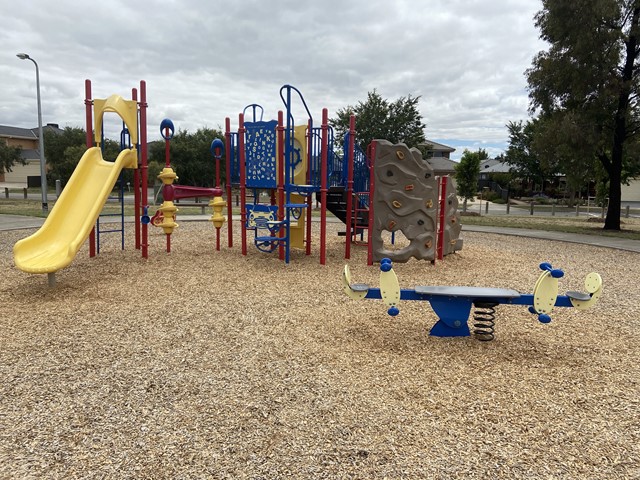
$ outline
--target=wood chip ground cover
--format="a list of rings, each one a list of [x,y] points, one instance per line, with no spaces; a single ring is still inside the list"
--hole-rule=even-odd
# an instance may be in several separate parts
[[[127,232],[127,250],[120,250],[117,236],[103,237],[101,255],[89,259],[86,244],[69,268],[57,273],[57,288],[48,290],[45,276],[26,275],[13,267],[12,245],[32,231],[0,232],[0,254],[2,307],[0,317],[0,478],[589,478],[640,478],[640,373],[637,334],[640,323],[640,255],[611,249],[466,232],[464,250],[436,264],[415,261],[395,266],[401,285],[471,285],[510,288],[531,294],[542,260],[564,269],[560,290],[583,290],[584,276],[597,270],[604,279],[604,295],[592,310],[554,309],[550,325],[541,324],[521,306],[497,306],[496,339],[490,343],[468,338],[441,339],[427,335],[436,318],[425,302],[403,302],[398,317],[389,318],[381,301],[347,299],[340,286],[345,238],[336,236],[340,226],[329,224],[327,265],[319,266],[316,230],[312,257],[293,250],[289,266],[249,245],[247,257],[240,254],[240,238],[236,235],[234,248],[217,251],[211,225],[203,222],[182,223],[172,238],[172,254],[164,253],[164,235],[152,229],[148,261],[132,245],[132,232]],[[350,264],[354,281],[378,286],[378,267],[367,267],[364,248],[354,247]]]

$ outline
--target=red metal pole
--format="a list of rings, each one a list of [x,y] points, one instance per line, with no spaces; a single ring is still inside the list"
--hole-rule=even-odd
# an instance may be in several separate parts
[[[220,154],[215,154],[214,151],[215,159],[215,177],[216,179],[215,188],[220,188]],[[216,250],[219,251],[220,249],[220,228],[216,228]]]
[[[306,224],[306,255],[311,255],[312,227],[311,223],[312,219],[312,194],[308,194],[306,198],[307,207],[306,210],[307,219]],[[313,142],[312,127],[313,129],[311,118],[308,122],[307,131],[307,155],[306,162],[307,166],[306,179],[306,185],[311,185],[312,148],[313,146],[312,140]]]
[[[373,201],[375,189],[374,172],[374,163],[376,155],[377,143],[373,141],[369,146],[368,156],[370,162],[368,166],[369,170],[370,185],[369,190],[369,200],[368,223],[367,259],[367,265],[373,265],[372,237],[374,218],[374,206]]]
[[[167,127],[164,132],[165,144],[165,168],[170,168],[170,129]],[[173,202],[174,198],[174,188],[172,184],[163,184],[163,201],[169,201]],[[171,248],[171,233],[166,233],[166,252],[170,254]]]
[[[93,103],[92,98],[91,81],[88,79],[85,80],[85,108],[86,130],[86,144],[87,148],[93,147],[93,136],[92,113],[92,107]],[[94,257],[96,254],[96,240],[95,227],[93,227],[90,233],[89,242],[89,253],[90,257]]]
[[[345,255],[345,259],[350,259],[351,241],[351,234],[352,218],[353,214],[352,210],[353,194],[353,181],[355,134],[355,115],[351,115],[350,119],[349,136],[349,143],[347,155],[348,155],[348,163],[347,192],[346,190],[347,198],[347,205],[346,207],[347,211],[346,234]]]
[[[141,209],[140,186],[140,166],[134,170],[134,218],[135,246],[136,250],[141,248],[141,233],[140,222],[137,220],[141,218]],[[137,102],[138,98],[138,93],[136,88],[132,88],[132,100]]]
[[[228,221],[227,225],[228,233],[228,246],[230,249],[233,245],[232,222],[232,196],[231,173],[231,141],[230,118],[226,116],[225,123],[225,153],[226,175],[226,186],[227,208],[227,213]]]
[[[440,196],[439,207],[440,209],[438,218],[439,218],[438,230],[437,247],[437,260],[443,260],[443,248],[445,228],[445,220],[446,200],[448,176],[443,176],[440,180],[441,187],[440,190]]]
[[[215,186],[216,188],[220,188],[220,154],[217,154],[219,155],[215,157],[215,172],[216,182]]]
[[[147,153],[147,116],[146,89],[146,81],[140,80],[140,96],[139,109],[140,123],[139,127],[140,133],[139,137],[141,156],[140,154],[141,164],[142,190],[141,203],[144,209],[148,207],[148,176]],[[143,223],[141,227],[142,241],[141,240],[142,254],[142,258],[148,258],[148,224]],[[140,221],[139,217],[134,221]]]
[[[246,177],[245,138],[244,115],[239,113],[238,143],[240,170],[240,194],[241,200],[240,204],[241,208],[241,226],[242,236],[241,240],[242,244],[242,255],[247,255],[246,226],[246,200],[245,196],[246,192]]]
[[[327,203],[327,195],[328,187],[327,183],[328,161],[328,111],[326,107],[322,110],[321,139],[321,201],[320,224],[320,264],[325,266],[326,260],[326,225]]]
[[[279,205],[278,206],[278,221],[284,221],[285,196],[284,189],[285,148],[284,139],[283,112],[279,110],[278,115],[277,138],[277,145],[279,145],[279,156],[277,164],[278,172],[277,188]],[[279,244],[279,260],[285,260],[285,250],[282,240]],[[282,238],[285,234],[286,229],[282,225],[279,230],[279,237]],[[278,153],[278,148],[275,149]],[[287,239],[288,242],[291,239]]]

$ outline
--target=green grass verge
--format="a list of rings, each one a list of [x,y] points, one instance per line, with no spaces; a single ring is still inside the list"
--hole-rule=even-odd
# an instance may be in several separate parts
[[[621,231],[609,231],[603,230],[603,223],[599,221],[589,221],[584,217],[566,217],[518,215],[485,215],[481,216],[461,216],[461,224],[517,228],[521,228],[605,236],[640,240],[640,219],[632,218],[623,218]],[[11,199],[0,199],[0,214],[8,214],[44,217],[41,211],[41,201],[10,198]],[[200,215],[202,210],[198,207],[182,207],[178,205],[179,209],[178,215]],[[104,207],[103,213],[119,213],[120,209],[119,204],[109,204]],[[134,209],[132,204],[126,204],[125,209],[125,216],[134,216]],[[154,214],[159,206],[152,206],[149,210],[150,215]],[[205,207],[205,215],[211,215],[211,208]],[[240,214],[239,206],[232,209],[234,214]],[[319,210],[314,209],[312,213],[314,217],[319,215]],[[54,202],[50,202],[49,208],[53,208]]]
[[[586,234],[640,240],[640,219],[628,218],[621,219],[621,231],[613,231],[603,230],[603,221],[599,219],[589,220],[585,217],[561,217],[543,216],[490,215],[486,216],[461,216],[461,224],[503,227],[533,229],[547,231],[559,231],[569,233]]]

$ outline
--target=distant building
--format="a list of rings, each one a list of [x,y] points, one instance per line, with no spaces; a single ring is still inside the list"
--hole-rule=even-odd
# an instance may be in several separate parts
[[[621,198],[623,202],[640,202],[640,179],[633,179],[629,185],[621,185]]]
[[[22,148],[22,158],[26,161],[25,165],[17,164],[12,167],[12,171],[0,175],[0,182],[12,183],[16,183],[33,186],[40,186],[40,163],[38,135],[38,128],[29,129],[25,128],[0,125],[0,141],[4,141],[8,146],[18,146]],[[63,133],[58,124],[50,123],[43,127],[43,132],[49,130],[58,133]]]
[[[442,176],[448,175],[453,177],[455,174],[455,165],[458,163],[450,160],[450,154],[454,152],[455,148],[430,140],[426,140],[425,144],[419,144],[420,147],[425,147],[427,154],[427,161],[433,168],[435,175]]]
[[[479,180],[489,180],[490,174],[497,173],[509,173],[511,166],[507,163],[501,160],[493,158],[495,159],[488,159],[481,161],[480,166]]]

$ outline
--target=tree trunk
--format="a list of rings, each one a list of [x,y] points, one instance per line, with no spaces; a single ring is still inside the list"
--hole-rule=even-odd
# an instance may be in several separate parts
[[[604,226],[604,230],[620,230],[621,190],[622,161],[624,153],[624,145],[627,134],[627,117],[632,86],[634,66],[637,54],[638,40],[638,28],[640,21],[640,6],[635,6],[633,12],[628,37],[625,43],[625,52],[626,56],[621,78],[622,83],[618,97],[618,102],[614,122],[614,135],[611,156],[611,161],[609,165],[604,164],[609,176],[609,205]]]

